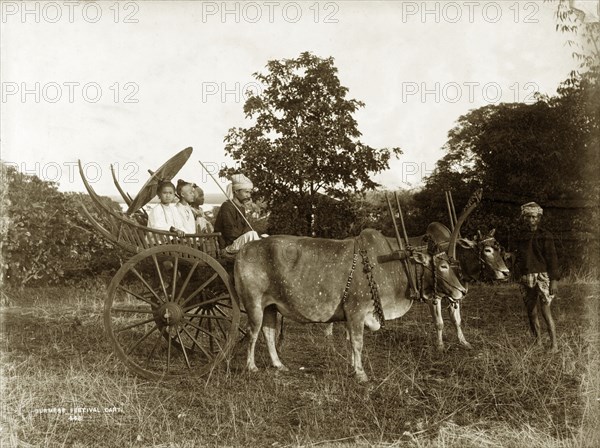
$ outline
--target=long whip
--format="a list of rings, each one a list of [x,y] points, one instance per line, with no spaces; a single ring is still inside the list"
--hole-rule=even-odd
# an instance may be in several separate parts
[[[203,161],[199,161],[202,167],[210,176],[228,200],[230,199],[219,183],[213,175],[205,166],[202,162]],[[254,230],[249,222],[245,216],[232,199],[230,201],[252,231],[254,231]]]

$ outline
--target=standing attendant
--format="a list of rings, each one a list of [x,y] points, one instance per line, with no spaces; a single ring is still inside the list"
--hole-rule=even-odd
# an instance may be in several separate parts
[[[214,228],[215,232],[221,232],[220,242],[221,247],[225,247],[226,254],[233,255],[237,253],[245,243],[260,239],[259,235],[251,229],[246,220],[245,205],[251,204],[251,197],[253,186],[252,182],[242,174],[235,174],[231,176],[231,182],[227,188],[227,196],[230,199],[222,204],[217,215]]]
[[[551,342],[551,351],[556,352],[557,346],[555,325],[551,311],[550,306],[557,290],[557,282],[559,278],[559,268],[553,235],[539,225],[543,214],[543,209],[533,201],[521,206],[522,231],[517,240],[516,262],[521,274],[521,281],[524,291],[524,299],[527,310],[531,331],[535,338],[537,344],[541,345],[538,311],[540,309],[547,326]]]
[[[170,182],[161,182],[157,188],[157,193],[161,203],[151,209],[148,214],[148,227],[159,230],[163,230],[177,233],[178,236],[184,236],[185,232],[183,230],[184,226],[179,213],[174,203],[175,195],[175,186]]]

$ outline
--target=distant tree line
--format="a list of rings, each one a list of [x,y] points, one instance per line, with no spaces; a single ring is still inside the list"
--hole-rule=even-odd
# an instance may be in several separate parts
[[[459,117],[444,146],[445,153],[421,189],[398,192],[409,236],[422,235],[431,221],[449,222],[443,191],[452,191],[458,214],[472,192],[481,187],[484,191],[483,201],[464,226],[464,236],[496,228],[499,241],[510,249],[517,229],[520,204],[536,200],[545,210],[545,223],[557,236],[559,254],[564,268],[589,270],[598,267],[600,210],[599,158],[600,138],[600,70],[594,59],[582,58],[583,73],[572,73],[554,96],[538,95],[534,104],[508,103],[484,106]],[[265,87],[258,96],[250,92],[243,111],[255,124],[248,128],[232,128],[225,138],[225,151],[255,183],[257,203],[249,219],[260,233],[302,235],[333,238],[356,236],[366,227],[378,228],[391,237],[394,233],[384,191],[371,177],[389,167],[390,157],[402,155],[400,148],[373,148],[361,142],[357,124],[352,115],[364,104],[346,97],[348,89],[341,85],[332,58],[322,59],[304,52],[296,59],[268,62],[266,74],[254,74]],[[79,203],[90,204],[87,195],[58,192],[57,185],[17,171],[14,167],[2,164],[0,242],[1,246],[0,273],[2,282],[17,286],[75,282],[85,278],[112,275],[127,256],[97,235],[79,212]],[[106,203],[118,210],[118,204],[105,197]],[[231,167],[223,169],[222,176],[235,172]]]

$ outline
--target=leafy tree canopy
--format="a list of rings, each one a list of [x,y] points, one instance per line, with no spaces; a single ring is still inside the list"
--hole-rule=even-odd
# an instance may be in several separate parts
[[[253,120],[254,125],[248,128],[231,128],[225,138],[225,150],[239,165],[239,169],[251,178],[258,189],[258,195],[268,203],[275,212],[278,204],[294,203],[298,209],[305,209],[306,213],[300,213],[299,219],[304,220],[306,225],[304,233],[311,231],[311,219],[318,194],[325,194],[333,198],[348,198],[351,194],[375,188],[379,185],[371,179],[372,175],[388,168],[391,154],[398,156],[402,151],[398,148],[375,149],[359,141],[361,134],[353,114],[365,104],[357,100],[347,98],[348,89],[340,84],[333,58],[323,59],[305,51],[297,59],[272,60],[267,63],[267,72],[253,74],[263,87],[262,92],[250,93],[244,107],[246,117]],[[220,175],[227,175],[236,171],[232,168],[224,168]]]

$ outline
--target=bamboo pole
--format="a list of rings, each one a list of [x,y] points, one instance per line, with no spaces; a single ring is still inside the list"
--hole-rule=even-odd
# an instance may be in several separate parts
[[[450,202],[449,193],[448,191],[444,191],[445,195],[446,204],[449,217],[450,225],[450,230],[452,231],[454,228],[454,223],[453,214],[451,208]]]

